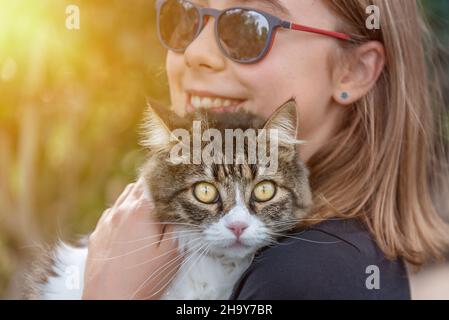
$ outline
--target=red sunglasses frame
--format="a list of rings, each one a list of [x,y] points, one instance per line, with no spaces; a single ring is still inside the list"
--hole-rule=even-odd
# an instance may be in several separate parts
[[[225,49],[221,45],[220,41],[217,41],[219,46],[226,55],[232,60],[239,63],[247,64],[256,63],[265,57],[271,49],[273,45],[276,33],[279,28],[300,31],[322,35],[349,42],[356,42],[354,38],[347,34],[339,32],[326,30],[298,24],[280,19],[280,18],[261,10],[244,7],[236,7],[219,10],[200,6],[187,0],[176,0],[189,3],[191,5],[198,11],[201,20],[200,27],[195,37],[196,38],[199,34],[204,26],[204,21],[205,17],[214,17],[216,22],[215,27],[216,38],[219,39],[218,28],[218,21],[222,14],[231,10],[241,9],[253,11],[265,17],[270,27],[270,32],[268,37],[269,41],[263,51],[259,56],[252,59],[246,60],[235,59],[227,54]],[[157,0],[156,3],[158,22],[158,31],[159,37],[163,45],[168,49],[177,52],[182,52],[186,49],[176,49],[170,48],[161,35],[160,26],[160,15],[162,6],[169,0]]]
[[[354,40],[351,36],[347,34],[334,31],[330,31],[311,27],[293,23],[289,23],[291,24],[290,29],[295,30],[312,33],[319,34],[332,37],[338,39],[346,41],[352,41]]]

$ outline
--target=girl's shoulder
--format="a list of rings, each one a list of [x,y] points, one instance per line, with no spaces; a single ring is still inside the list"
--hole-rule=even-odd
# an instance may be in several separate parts
[[[259,252],[253,263],[237,284],[230,299],[254,299],[258,300],[271,299],[410,299],[410,293],[409,282],[406,269],[403,262],[399,260],[393,261],[388,260],[373,240],[365,226],[356,220],[329,220],[305,230],[292,234],[281,241],[278,245],[266,248]]]

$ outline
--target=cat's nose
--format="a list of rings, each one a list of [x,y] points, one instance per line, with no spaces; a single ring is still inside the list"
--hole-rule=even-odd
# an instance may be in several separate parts
[[[234,222],[227,225],[227,228],[233,232],[236,236],[238,239],[240,236],[244,231],[244,230],[248,228],[248,224],[244,222]]]

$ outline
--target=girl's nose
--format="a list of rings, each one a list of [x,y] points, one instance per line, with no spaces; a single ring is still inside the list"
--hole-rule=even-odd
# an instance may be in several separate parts
[[[217,72],[223,70],[226,64],[226,58],[219,49],[215,36],[214,25],[214,19],[210,18],[197,38],[189,45],[184,54],[186,65],[192,68]]]

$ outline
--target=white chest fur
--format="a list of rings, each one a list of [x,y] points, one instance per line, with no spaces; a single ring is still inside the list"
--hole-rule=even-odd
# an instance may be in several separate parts
[[[252,261],[252,257],[230,261],[229,259],[207,255],[203,255],[201,250],[197,251],[193,250],[190,253],[188,242],[179,240],[180,252],[187,252],[178,272],[163,296],[162,299],[167,300],[207,300],[228,299],[232,292],[233,287]],[[87,248],[74,248],[62,243],[57,249],[54,270],[59,275],[56,277],[50,277],[45,285],[42,286],[42,299],[73,300],[81,299],[83,290],[83,279],[85,264],[87,257]],[[79,281],[75,280],[77,276]]]
[[[175,278],[161,299],[168,300],[224,300],[229,298],[236,283],[244,272],[249,266],[253,257],[231,260],[225,257],[220,257],[208,254],[202,255],[202,251],[189,248],[189,240],[184,238],[179,243],[180,251],[191,250],[186,256]]]

